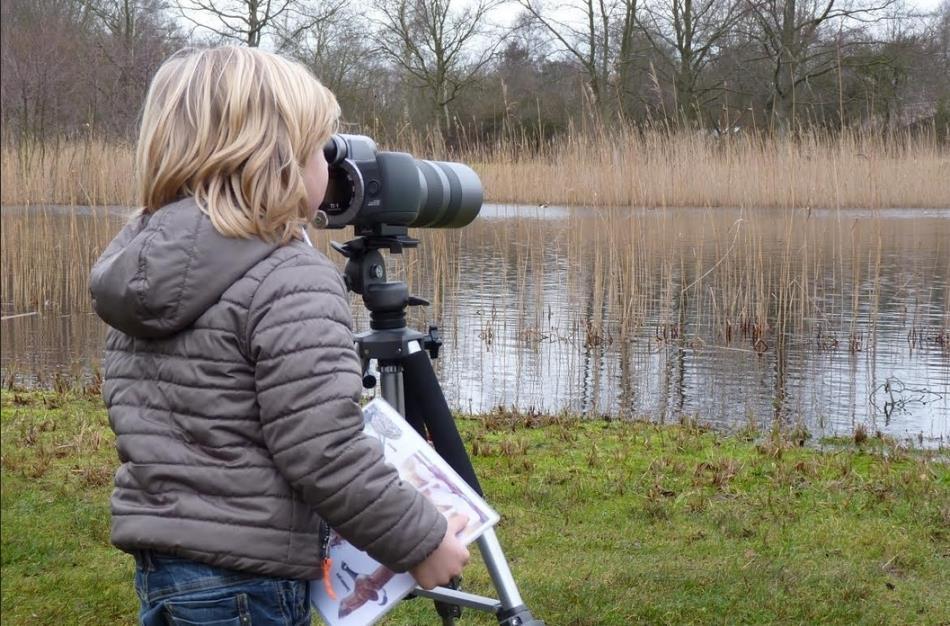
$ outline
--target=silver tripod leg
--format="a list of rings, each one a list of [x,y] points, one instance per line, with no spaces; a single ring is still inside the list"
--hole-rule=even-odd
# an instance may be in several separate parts
[[[499,596],[499,600],[442,587],[429,590],[416,589],[414,592],[417,596],[430,598],[437,601],[497,614],[501,611],[523,607],[523,601],[494,529],[489,529],[476,541],[490,577]],[[382,397],[405,417],[405,405],[403,369],[400,365],[380,366],[380,381]],[[443,626],[450,626],[455,623],[453,618],[443,618]],[[520,622],[514,621],[509,622],[510,626],[519,626]]]
[[[477,541],[478,545],[495,588],[499,595],[501,606],[507,609],[521,606],[523,602],[499,542],[493,528],[489,528]]]
[[[399,365],[387,365],[380,367],[380,382],[382,395],[384,399],[400,413],[400,415],[405,416],[405,400],[404,391],[403,368]]]

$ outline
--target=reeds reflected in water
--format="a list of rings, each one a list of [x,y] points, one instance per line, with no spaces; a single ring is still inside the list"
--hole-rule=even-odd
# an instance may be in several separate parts
[[[432,306],[411,311],[413,326],[439,321],[447,344],[438,369],[454,406],[478,411],[498,404],[668,419],[693,413],[708,421],[733,424],[755,419],[802,420],[811,427],[844,428],[881,417],[885,426],[940,437],[950,433],[950,218],[948,211],[846,210],[567,208],[492,205],[466,229],[418,232],[420,248],[390,257],[390,279],[405,279],[415,294],[431,300]],[[91,312],[86,286],[88,268],[126,218],[115,210],[74,208],[4,209],[2,218],[3,315],[37,312],[35,318],[3,321],[3,369],[73,367],[76,362],[96,363],[102,331]],[[313,232],[316,247],[342,264],[328,242],[347,239],[348,231]],[[899,388],[926,391],[936,396],[907,393],[893,401],[884,396]],[[365,327],[368,320],[354,297],[357,327]],[[883,415],[888,401],[904,413]]]

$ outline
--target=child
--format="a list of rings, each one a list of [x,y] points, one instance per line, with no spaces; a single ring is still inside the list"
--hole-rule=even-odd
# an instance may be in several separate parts
[[[96,312],[110,325],[104,361],[104,396],[121,463],[111,501],[111,542],[137,559],[135,583],[143,624],[310,624],[307,580],[320,578],[328,525],[394,571],[410,571],[422,587],[431,588],[459,574],[469,554],[455,537],[464,521],[448,524],[436,508],[384,463],[379,445],[362,434],[360,365],[352,343],[350,313],[343,283],[333,263],[301,240],[302,229],[322,202],[328,174],[322,148],[334,129],[340,111],[333,95],[300,65],[258,49],[223,47],[177,53],[158,70],[147,96],[136,155],[142,211],[116,237],[93,267],[90,282]]]

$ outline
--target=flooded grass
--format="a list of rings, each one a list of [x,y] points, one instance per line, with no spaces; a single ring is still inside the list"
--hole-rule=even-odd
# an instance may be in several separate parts
[[[802,210],[778,214],[761,210],[724,211],[711,209],[680,212],[602,209],[593,213],[574,213],[553,226],[538,217],[508,219],[502,228],[477,223],[461,231],[421,231],[422,247],[394,260],[394,273],[414,287],[425,288],[438,316],[447,295],[454,294],[462,278],[460,256],[466,248],[490,249],[490,255],[508,258],[517,300],[503,305],[519,310],[526,324],[525,339],[544,339],[544,277],[567,263],[572,286],[585,285],[591,311],[582,322],[585,341],[592,346],[623,339],[659,311],[660,320],[653,330],[657,342],[688,340],[680,313],[689,301],[701,298],[703,314],[718,327],[722,342],[743,341],[748,348],[762,351],[788,327],[814,320],[815,345],[827,350],[860,351],[863,341],[859,336],[829,334],[821,323],[822,318],[857,312],[880,287],[881,224],[873,214],[817,220]],[[123,217],[105,208],[60,209],[40,207],[4,213],[2,235],[3,301],[13,311],[89,311],[87,277],[90,266],[124,222]],[[908,330],[909,342],[945,341],[946,330],[926,327]],[[828,266],[836,270],[832,288],[847,278],[851,292],[828,294],[821,275]],[[343,231],[312,232],[316,245],[336,260],[328,241],[346,237]],[[499,316],[486,316],[485,332],[489,335]]]
[[[49,311],[91,311],[88,287],[88,274],[94,262],[125,222],[125,218],[106,208],[96,207],[57,207],[37,206],[23,209],[5,209],[0,234],[0,256],[4,269],[2,280],[2,297],[5,316],[10,309],[18,314]]]
[[[946,450],[912,451],[884,438],[821,441],[822,451],[800,445],[800,435],[780,428],[739,437],[716,434],[688,419],[666,426],[634,421],[578,420],[576,416],[500,410],[460,418],[459,425],[488,499],[503,515],[498,533],[523,594],[537,614],[551,624],[713,623],[728,615],[732,623],[942,623],[950,612],[946,596],[946,553],[950,540],[950,468],[945,461]],[[116,463],[113,437],[95,387],[78,388],[63,379],[57,391],[5,390],[0,405],[2,432],[2,532],[4,620],[12,623],[125,624],[136,614],[131,558],[108,545],[108,499]],[[405,602],[383,623],[393,626],[437,622],[430,602]],[[466,590],[491,594],[487,573],[476,552],[466,574]],[[490,624],[496,620],[467,610],[465,623]]]
[[[494,255],[510,260],[504,280],[512,284],[515,299],[502,305],[517,312],[525,343],[555,340],[569,334],[591,347],[625,341],[651,323],[650,333],[657,344],[676,343],[701,348],[706,339],[690,334],[699,328],[714,327],[718,344],[739,347],[759,354],[781,348],[777,345],[793,333],[809,335],[816,351],[863,352],[875,330],[882,285],[881,255],[897,252],[886,244],[885,224],[874,214],[814,219],[809,211],[787,211],[780,214],[759,210],[630,211],[602,209],[593,216],[574,214],[552,226],[541,219],[512,219],[493,233],[490,226],[473,225],[463,234],[423,232],[423,246],[404,274],[411,286],[424,287],[419,277],[440,277],[433,291],[437,314],[447,285],[460,280],[460,265],[448,255],[447,238],[460,239],[462,248],[488,247]],[[549,290],[543,288],[552,276],[566,274],[565,293],[583,293],[570,324],[555,325],[545,314],[551,307]],[[950,313],[938,322],[915,320],[916,311],[908,310],[900,323],[908,325],[907,341],[910,348],[918,344],[945,345]],[[493,337],[502,317],[487,313],[481,335]],[[937,308],[945,304],[945,284],[929,284]],[[859,317],[872,320],[867,330],[857,325]],[[920,321],[927,330],[915,328]]]
[[[432,305],[409,312],[413,327],[440,321],[451,369],[439,370],[453,406],[475,412],[500,404],[630,417],[652,411],[661,420],[699,409],[714,397],[719,407],[704,417],[711,421],[744,420],[752,405],[760,428],[777,418],[787,425],[802,421],[822,436],[866,422],[869,430],[901,424],[887,433],[939,441],[947,436],[950,359],[950,244],[946,211],[582,208],[489,205],[480,219],[464,229],[420,231],[421,247],[389,258],[390,279],[403,279]],[[126,219],[121,211],[104,207],[4,208],[0,245],[2,274],[4,376],[49,382],[58,366],[97,363],[103,335],[91,310],[87,286],[88,269]],[[315,245],[332,259],[342,262],[328,242],[348,238],[348,231],[312,232]],[[755,376],[768,398],[746,404],[748,377]],[[353,299],[357,327],[368,323],[358,299]],[[502,393],[492,392],[496,375],[504,376]],[[469,400],[473,386],[482,396]],[[540,387],[546,379],[558,389]]]

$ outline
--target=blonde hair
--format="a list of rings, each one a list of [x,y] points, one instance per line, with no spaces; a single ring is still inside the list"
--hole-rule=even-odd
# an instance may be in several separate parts
[[[137,184],[143,213],[150,213],[175,200],[192,195],[221,235],[237,237],[256,237],[284,243],[297,236],[309,217],[302,168],[315,149],[319,149],[336,129],[340,111],[335,97],[302,65],[259,49],[225,46],[207,49],[185,49],[166,60],[153,78],[145,103],[136,156]]]

